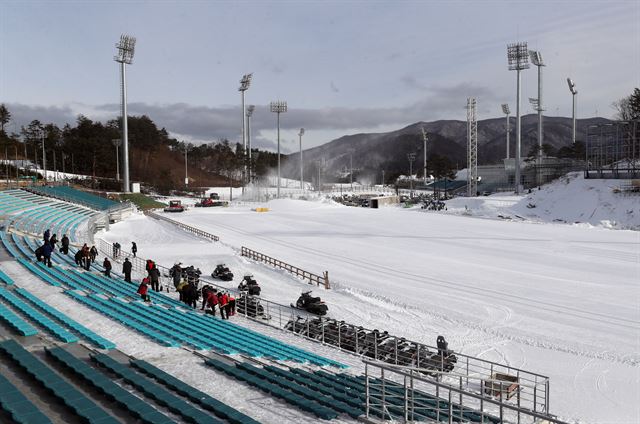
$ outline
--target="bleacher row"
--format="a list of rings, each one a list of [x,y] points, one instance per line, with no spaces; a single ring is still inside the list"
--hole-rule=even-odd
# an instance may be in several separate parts
[[[77,190],[69,186],[35,186],[30,188],[31,191],[42,195],[66,201],[80,204],[96,210],[104,211],[118,207],[119,203],[96,195]]]
[[[11,363],[26,373],[33,384],[48,391],[72,415],[88,423],[104,424],[121,422],[93,400],[91,390],[84,388],[88,386],[116,404],[113,412],[123,411],[132,419],[148,424],[167,424],[177,422],[169,416],[175,416],[187,422],[202,424],[216,424],[226,422],[232,424],[257,424],[257,421],[208,395],[176,379],[146,361],[136,360],[128,364],[122,363],[103,353],[90,355],[94,366],[61,347],[45,348],[46,357],[50,359],[48,363],[13,340],[0,342],[0,353]],[[11,415],[12,420],[17,423],[41,424],[51,422],[9,379],[0,374],[0,407]],[[122,386],[119,380],[134,387],[140,394],[133,394]]]

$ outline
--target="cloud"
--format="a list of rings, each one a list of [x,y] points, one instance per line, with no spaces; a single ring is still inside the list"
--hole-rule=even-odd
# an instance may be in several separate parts
[[[443,119],[464,119],[464,109],[466,97],[477,96],[479,104],[498,104],[500,96],[483,86],[466,83],[450,86],[426,86],[422,99],[409,105],[383,108],[358,108],[332,107],[317,109],[291,109],[280,118],[281,131],[296,130],[302,127],[318,132],[325,131],[339,131],[344,134],[356,130],[374,131],[391,126],[403,126],[419,121]],[[164,127],[175,137],[194,143],[210,142],[225,138],[235,142],[241,140],[241,106],[222,106],[216,107],[196,106],[185,103],[163,104],[129,103],[128,110],[130,115],[147,115],[160,127]],[[33,106],[21,104],[11,104],[7,105],[18,125],[27,125],[33,118],[45,123],[51,122],[61,126],[67,123],[74,123],[79,113],[92,119],[103,121],[116,118],[120,112],[120,104],[87,105],[74,103],[62,106]],[[273,133],[276,125],[275,115],[269,111],[268,105],[257,105],[250,122],[255,147],[275,149]],[[314,146],[331,140],[314,140]]]

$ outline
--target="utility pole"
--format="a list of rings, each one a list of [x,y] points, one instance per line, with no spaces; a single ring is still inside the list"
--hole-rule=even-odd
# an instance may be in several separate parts
[[[304,190],[303,175],[303,163],[302,142],[302,137],[305,133],[305,129],[301,128],[298,135],[299,135],[299,145],[300,165],[300,186],[301,190]]]
[[[407,154],[407,157],[409,161],[410,169],[409,177],[410,187],[410,197],[413,198],[413,183],[412,164],[416,157],[416,152],[412,152]]]
[[[421,127],[422,134],[424,146],[423,144],[423,169],[424,185],[426,188],[428,176],[427,171],[427,139],[428,141],[427,135],[424,129],[424,127]]]

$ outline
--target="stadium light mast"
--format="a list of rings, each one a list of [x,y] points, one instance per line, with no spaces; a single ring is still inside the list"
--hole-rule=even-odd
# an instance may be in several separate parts
[[[188,186],[188,146],[186,142],[184,146],[185,148],[184,152],[185,160],[185,188],[189,187]]]
[[[543,106],[542,89],[542,68],[546,66],[543,60],[541,53],[538,51],[529,50],[529,54],[531,62],[537,67],[538,75],[538,96],[536,100],[534,107],[538,114],[538,157],[541,158],[542,156],[543,132],[543,114],[542,114],[544,110]]]
[[[414,161],[416,157],[416,152],[412,152],[407,154],[407,157],[409,161],[410,169],[409,177],[410,185],[410,196],[412,199],[413,195],[413,182],[412,169],[413,161]]]
[[[120,64],[121,82],[121,123],[123,154],[123,190],[126,194],[130,192],[129,163],[127,108],[126,77],[126,69],[125,65],[133,63],[132,62],[135,51],[136,38],[128,35],[122,34],[120,40],[116,45],[118,53],[113,59]]]
[[[43,169],[44,181],[46,185],[47,179],[47,171],[46,162],[45,141],[45,131],[41,129],[42,150],[43,165]]]
[[[427,143],[428,139],[427,134],[424,129],[425,128],[421,126],[421,130],[423,139],[423,172],[424,185],[426,188],[427,182]]]
[[[238,90],[241,92],[242,123],[242,131],[243,153],[243,161],[244,165],[243,170],[243,190],[247,180],[247,139],[246,134],[247,118],[245,106],[245,92],[249,89],[251,82],[252,77],[252,73],[244,75],[240,81],[240,86]]]
[[[508,57],[508,70],[517,70],[517,85],[516,108],[516,144],[515,167],[515,193],[520,194],[522,190],[521,187],[521,172],[520,168],[521,152],[521,121],[520,108],[521,86],[521,71],[529,68],[527,42],[519,42],[515,43],[509,44],[507,49]]]
[[[248,170],[248,179],[251,184],[253,176],[252,165],[252,158],[251,135],[251,129],[250,120],[253,113],[255,109],[255,105],[248,105],[246,113],[247,121],[247,134],[248,156],[248,161],[249,165]]]
[[[277,148],[278,162],[277,183],[277,198],[280,198],[280,191],[281,169],[280,146],[280,113],[287,113],[287,101],[277,101],[270,102],[270,111],[277,114]]]
[[[304,128],[300,128],[300,130],[298,134],[299,138],[299,142],[300,166],[300,186],[301,190],[304,190],[303,177],[303,163],[302,142],[302,137],[305,133],[305,129]]]
[[[567,82],[571,93],[572,93],[572,143],[575,144],[576,140],[576,96],[578,92],[575,86],[575,84],[571,78],[567,78]]]
[[[506,159],[509,159],[510,151],[509,139],[510,135],[510,110],[509,105],[505,103],[501,105],[503,113],[506,115]]]

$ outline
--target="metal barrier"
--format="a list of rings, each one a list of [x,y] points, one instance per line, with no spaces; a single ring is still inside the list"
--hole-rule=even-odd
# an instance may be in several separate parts
[[[328,275],[328,271],[325,271],[322,276],[306,271],[282,261],[245,247],[241,247],[241,255],[273,266],[277,268],[283,269],[303,279],[309,280],[310,284],[316,283],[318,286],[322,285],[326,289],[330,289],[330,285]]]
[[[479,422],[494,422],[520,424],[533,424],[542,421],[555,424],[566,424],[548,412],[548,393],[542,394],[537,392],[537,386],[520,383],[507,383],[503,380],[474,378],[475,384],[486,389],[474,393],[464,389],[464,377],[458,376],[459,384],[445,384],[439,380],[426,378],[422,369],[411,367],[396,366],[363,359],[365,366],[365,415],[368,420],[375,421],[374,416],[380,421],[392,420],[406,423],[420,421],[431,420],[450,423],[471,421],[470,417]],[[507,392],[507,386],[512,388],[511,392]],[[544,405],[545,409],[540,409],[539,405]]]
[[[182,223],[163,216],[150,211],[145,211],[145,215],[149,216],[155,219],[165,221],[170,223],[186,231],[194,234],[209,240],[215,241],[219,241],[219,237],[199,229]]]

